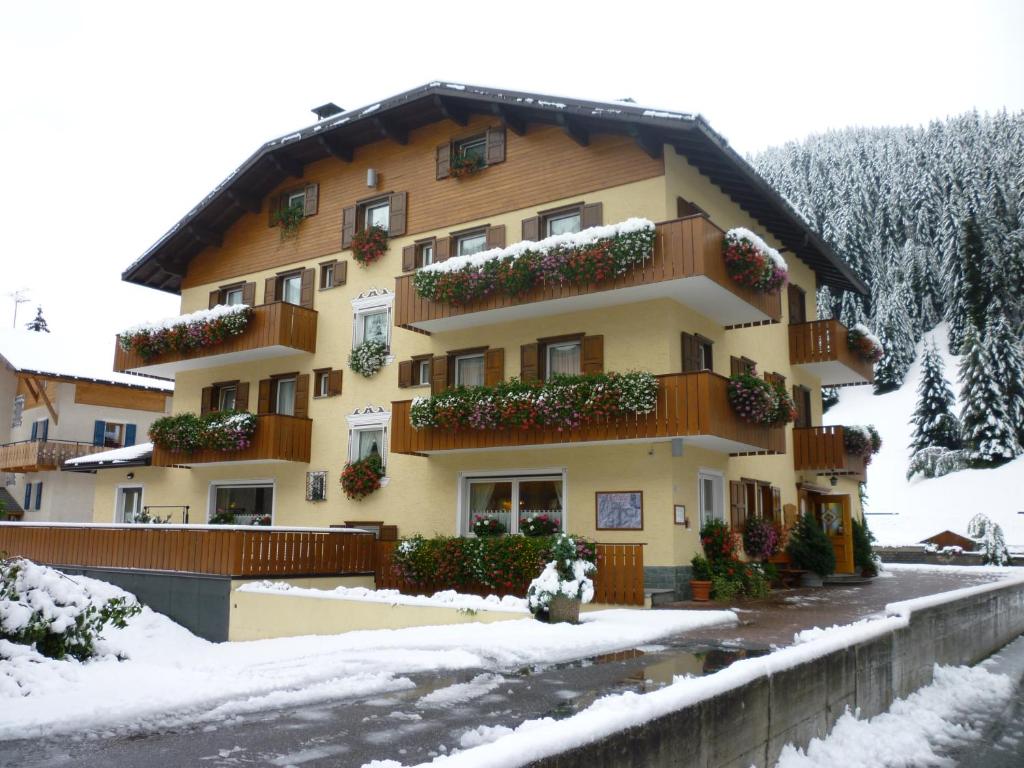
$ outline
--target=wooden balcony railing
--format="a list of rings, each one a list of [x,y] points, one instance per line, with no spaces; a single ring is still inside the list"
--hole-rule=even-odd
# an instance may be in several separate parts
[[[115,339],[114,370],[120,372],[130,371],[170,377],[180,371],[221,365],[248,360],[305,352],[316,352],[317,311],[282,301],[253,307],[250,321],[243,333],[213,346],[181,352],[171,352],[146,359],[134,351],[124,351]]]
[[[232,462],[275,461],[292,461],[308,463],[310,459],[312,419],[274,414],[257,415],[257,424],[251,445],[245,449],[237,451],[204,450],[193,452],[176,452],[154,446],[151,462],[153,466],[170,466]]]
[[[846,327],[836,319],[828,319],[789,325],[789,335],[791,364],[803,366],[820,377],[822,385],[828,386],[870,383],[874,378],[873,365],[849,349],[847,338],[848,334]]]
[[[727,392],[728,378],[709,372],[661,375],[655,412],[639,416],[627,416],[587,425],[571,431],[559,431],[555,429],[453,430],[427,428],[418,430],[411,427],[410,416],[411,401],[392,402],[392,452],[407,454],[426,454],[443,451],[496,449],[527,446],[614,442],[621,440],[655,440],[688,437],[701,446],[728,453],[785,453],[784,429],[748,423],[737,416],[729,403]]]
[[[586,285],[539,286],[522,296],[494,295],[464,306],[435,302],[419,297],[413,285],[413,274],[396,277],[395,321],[398,326],[433,331],[461,328],[476,324],[516,319],[523,316],[522,305],[536,305],[531,308],[537,315],[573,310],[573,305],[582,308],[666,297],[675,299],[725,326],[781,319],[781,295],[758,292],[738,284],[727,275],[722,252],[723,232],[702,215],[658,223],[653,257],[616,280]],[[604,294],[599,302],[595,299],[597,294]]]
[[[343,531],[262,528],[246,529],[213,526],[46,524],[0,523],[0,551],[54,566],[82,566],[138,569],[221,575],[235,577],[336,575],[350,573],[372,573],[374,569],[374,534]]]
[[[96,446],[91,443],[55,440],[39,440],[11,443],[0,446],[0,471],[18,473],[58,470],[64,461],[81,456],[99,452],[110,449],[100,446]]]
[[[799,471],[816,471],[822,474],[850,475],[862,478],[867,474],[864,457],[847,453],[844,443],[844,428],[840,426],[821,426],[823,427],[793,428],[793,438],[794,470]]]

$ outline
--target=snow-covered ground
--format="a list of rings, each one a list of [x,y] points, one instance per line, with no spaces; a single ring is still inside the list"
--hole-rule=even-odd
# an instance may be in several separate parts
[[[608,610],[584,614],[581,625],[546,625],[529,618],[490,624],[479,623],[346,633],[342,635],[288,638],[216,645],[198,638],[165,617],[146,608],[124,630],[108,629],[98,648],[104,657],[87,663],[49,660],[24,647],[0,641],[0,740],[31,738],[80,731],[108,734],[156,730],[234,718],[249,712],[414,688],[408,675],[479,668],[491,672],[528,665],[557,663],[632,648],[660,638],[719,623],[735,623],[735,614],[728,611],[662,611]],[[126,595],[114,586],[75,576],[100,598]],[[477,678],[476,688],[485,690],[493,678]]]
[[[909,445],[913,429],[910,422],[917,400],[917,388],[921,373],[923,344],[919,344],[915,361],[900,389],[883,395],[874,395],[870,386],[840,388],[840,402],[826,413],[823,420],[826,424],[875,425],[883,440],[882,449],[868,468],[867,501],[868,522],[880,545],[915,544],[928,537],[948,529],[966,536],[968,521],[980,511],[1002,526],[1010,550],[1024,550],[1024,456],[995,469],[964,470],[940,478],[905,480],[910,457]],[[958,358],[948,353],[947,327],[942,323],[928,336],[937,342],[953,392],[959,397]]]

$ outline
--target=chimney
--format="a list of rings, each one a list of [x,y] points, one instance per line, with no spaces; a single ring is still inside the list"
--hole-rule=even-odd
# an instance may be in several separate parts
[[[318,122],[342,113],[344,111],[341,107],[331,102],[329,102],[311,110],[317,116]]]

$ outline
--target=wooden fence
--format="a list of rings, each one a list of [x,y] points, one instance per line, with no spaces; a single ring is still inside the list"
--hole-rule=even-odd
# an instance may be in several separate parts
[[[374,540],[372,534],[346,531],[254,529],[133,525],[119,526],[0,524],[0,551],[52,565],[141,569],[244,577],[305,576],[369,573],[374,571]]]
[[[625,605],[644,605],[643,544],[597,544],[598,569],[594,577],[595,596],[593,601],[599,603]],[[515,585],[508,591],[496,590],[480,584],[470,585],[454,585],[440,582],[422,583],[408,582],[395,572],[391,556],[398,542],[378,541],[375,545],[376,549],[374,573],[377,589],[393,589],[412,594],[430,594],[437,591],[456,588],[460,591],[484,596],[497,593],[501,596],[508,593],[518,597],[525,597],[529,582]]]

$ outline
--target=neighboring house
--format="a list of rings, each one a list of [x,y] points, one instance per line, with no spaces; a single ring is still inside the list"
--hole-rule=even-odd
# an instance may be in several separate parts
[[[31,521],[86,522],[92,521],[95,475],[61,472],[64,460],[132,444],[144,438],[152,421],[169,412],[173,383],[145,376],[111,372],[73,340],[42,332],[0,330],[0,400],[7,410],[0,425],[0,470],[8,497],[2,497],[7,518]]]
[[[182,314],[238,303],[255,307],[245,332],[205,349],[146,357],[119,349],[114,368],[176,378],[174,413],[248,410],[258,414],[254,444],[242,450],[176,453],[160,448],[135,457],[134,485],[150,504],[190,506],[194,523],[231,511],[243,522],[270,515],[275,525],[392,525],[401,534],[469,534],[475,515],[494,516],[514,533],[525,514],[545,512],[567,530],[608,542],[643,543],[648,585],[673,587],[700,546],[697,532],[702,520],[715,516],[741,527],[748,516],[792,517],[799,509],[816,510],[833,534],[842,570],[851,570],[850,516],[860,514],[857,487],[865,466],[844,452],[842,428],[821,428],[821,386],[867,383],[873,370],[848,350],[845,328],[835,321],[813,322],[817,286],[864,292],[861,281],[771,187],[699,116],[433,82],[363,109],[337,114],[262,147],[123,274],[128,282],[180,294]],[[635,216],[658,222],[653,256],[615,280],[536,289],[459,304],[422,298],[412,283],[417,270],[519,242],[625,222]],[[643,371],[658,375],[656,413],[575,429],[412,429],[411,400],[456,388],[577,373]],[[776,294],[739,285],[727,274],[722,255],[723,231],[747,227],[785,255],[790,283]],[[727,395],[728,377],[753,368],[796,397],[797,428],[749,424],[732,411]],[[345,463],[377,454],[385,465],[384,487],[360,501],[346,499],[338,480]],[[99,473],[95,520],[108,523],[128,492],[120,470]],[[388,351],[383,369],[368,379],[348,368],[349,353],[366,340],[380,340]],[[383,258],[363,266],[353,259],[352,243],[375,224],[389,235]]]

